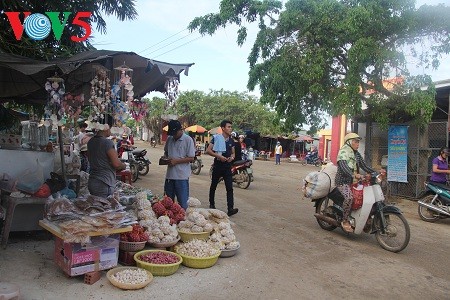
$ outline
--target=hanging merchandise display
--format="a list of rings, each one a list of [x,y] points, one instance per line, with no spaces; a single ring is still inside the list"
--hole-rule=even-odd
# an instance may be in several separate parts
[[[169,77],[167,78],[166,79],[165,88],[166,104],[166,108],[169,107],[174,106],[179,93],[179,83],[178,78],[174,77]]]
[[[109,106],[111,102],[111,88],[109,76],[108,71],[105,67],[98,65],[93,65],[94,73],[95,73],[94,77],[91,81],[91,89],[89,101],[91,109],[90,117],[89,115],[88,119],[91,123],[92,121],[102,123],[106,113],[108,113]]]
[[[120,126],[125,123],[125,122],[128,117],[128,108],[134,100],[134,94],[132,82],[132,77],[133,69],[129,68],[125,63],[118,67],[114,68],[115,72],[114,84],[111,91],[112,97],[112,108],[115,122],[117,126]]]
[[[135,99],[129,104],[129,108],[131,116],[138,122],[139,122],[147,115],[148,107],[147,103],[145,101],[137,99]]]
[[[62,125],[62,121],[61,120],[64,114],[64,108],[62,104],[63,100],[63,97],[65,93],[64,80],[56,74],[54,77],[47,78],[47,82],[45,84],[45,89],[48,93],[49,97],[48,96],[48,101],[45,108],[45,114],[52,120],[53,124]]]
[[[78,119],[82,111],[82,107],[84,103],[84,94],[76,95],[77,96],[70,94],[72,93],[66,93],[68,94],[64,95],[62,103],[62,107],[66,116],[69,120],[68,121],[69,123],[76,122]]]

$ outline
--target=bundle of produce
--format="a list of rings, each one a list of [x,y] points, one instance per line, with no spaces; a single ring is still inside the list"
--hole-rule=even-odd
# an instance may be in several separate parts
[[[199,258],[204,258],[214,256],[220,254],[220,249],[211,244],[201,240],[194,239],[188,242],[185,242],[175,247],[176,253],[187,256]]]
[[[164,216],[168,216],[170,221],[170,224],[177,224],[181,221],[185,219],[185,212],[183,208],[177,203],[172,200],[171,198],[166,195],[165,194],[162,200],[157,202],[152,205],[153,210],[157,216],[157,217]]]
[[[204,215],[203,215],[197,211],[192,211],[188,213],[185,221],[181,221],[178,225],[178,227],[180,232],[185,232],[190,233],[211,232],[213,229],[213,225],[206,219]]]
[[[210,235],[210,238],[209,243],[210,243],[218,247],[222,250],[232,250],[237,249],[240,245],[238,241],[237,242],[236,237],[230,223],[228,222],[222,222],[218,224],[218,226],[214,228],[214,232]]]
[[[148,237],[148,242],[153,243],[168,243],[173,242],[178,240],[178,234],[177,229],[175,224],[171,225],[170,220],[168,216],[161,216],[156,220],[148,220],[145,224],[149,238]]]
[[[121,233],[120,235],[120,239],[121,241],[130,242],[143,242],[148,240],[148,234],[145,232],[143,227],[138,224],[134,224],[133,226],[132,224],[132,231],[130,232]]]
[[[187,208],[186,213],[194,211],[195,209],[200,207],[201,205],[201,201],[198,199],[193,197],[189,197],[187,202],[188,204],[188,210]]]

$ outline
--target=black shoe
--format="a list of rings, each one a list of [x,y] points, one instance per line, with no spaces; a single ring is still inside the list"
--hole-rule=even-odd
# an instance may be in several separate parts
[[[211,205],[210,203],[209,208],[212,209],[216,209],[215,205]]]
[[[234,215],[239,212],[238,208],[234,208],[229,210],[228,211],[227,215],[230,216]]]

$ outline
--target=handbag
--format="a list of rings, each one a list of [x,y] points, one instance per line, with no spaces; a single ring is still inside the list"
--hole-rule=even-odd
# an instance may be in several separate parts
[[[363,185],[359,183],[353,183],[351,187],[352,191],[353,199],[351,210],[356,210],[362,207],[363,203]]]

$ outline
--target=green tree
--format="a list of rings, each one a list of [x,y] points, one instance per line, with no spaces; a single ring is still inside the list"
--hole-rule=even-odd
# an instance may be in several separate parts
[[[406,114],[421,124],[427,124],[435,108],[435,92],[430,75],[412,76],[408,70],[406,58],[408,52],[425,68],[438,68],[441,53],[450,53],[450,7],[444,5],[415,7],[415,0],[287,0],[284,9],[281,0],[221,0],[219,12],[195,18],[188,27],[191,31],[197,30],[202,34],[213,34],[220,28],[232,24],[238,24],[237,43],[242,46],[247,36],[246,23],[258,22],[259,32],[248,58],[250,66],[248,88],[252,91],[258,84],[262,95],[261,102],[275,107],[278,114],[285,118],[287,126],[292,129],[298,124],[308,124],[322,128],[324,111],[333,115],[346,114],[352,117],[360,115],[363,102],[369,106],[369,116],[384,125],[393,120],[398,113]],[[388,89],[382,82],[395,76],[403,78],[403,84],[393,84],[393,89]],[[368,90],[376,91],[368,96],[364,96]],[[424,50],[420,49],[420,45],[431,45]],[[429,86],[423,91],[422,86]]]
[[[52,0],[40,1],[2,0],[0,12],[0,28],[2,28],[0,35],[0,51],[24,56],[37,59],[49,60],[60,57],[67,57],[79,52],[95,48],[91,45],[92,35],[86,42],[75,42],[71,40],[71,36],[84,36],[84,29],[72,23],[77,12],[92,12],[90,19],[83,19],[93,27],[95,24],[98,31],[104,35],[107,31],[106,23],[102,15],[115,15],[120,21],[129,20],[134,20],[137,16],[137,12],[135,8],[135,0],[122,0],[118,1],[112,0],[86,1],[70,1]],[[48,37],[43,40],[39,41],[32,40],[24,33],[20,41],[17,41],[7,17],[4,12],[27,12],[44,14],[46,12],[71,12],[59,42],[51,31]],[[58,20],[63,21],[63,16],[61,13]],[[19,18],[23,24],[23,15]]]
[[[190,125],[199,124],[209,129],[219,126],[221,120],[228,119],[232,121],[234,130],[238,131],[251,130],[265,134],[272,134],[281,133],[281,129],[279,120],[275,112],[268,110],[266,106],[258,102],[256,97],[243,93],[233,92],[221,90],[217,91],[211,91],[207,94],[201,91],[194,90],[181,93],[177,101],[176,112],[184,122]]]
[[[157,141],[161,141],[162,131],[162,121],[161,117],[165,112],[165,106],[166,100],[165,98],[153,97],[152,99],[144,98],[143,100],[147,102],[148,106],[148,112],[147,116],[142,120],[146,128],[153,132]]]

